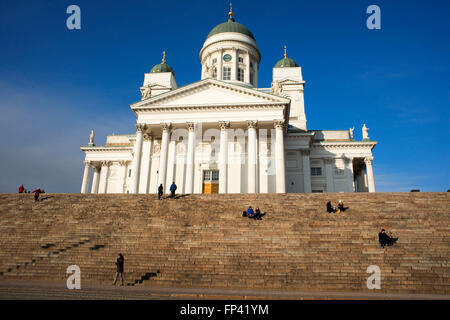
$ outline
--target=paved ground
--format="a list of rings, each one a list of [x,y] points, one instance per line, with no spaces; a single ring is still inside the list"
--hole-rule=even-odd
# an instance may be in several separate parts
[[[417,299],[450,300],[450,295],[414,294],[393,294],[378,292],[351,293],[341,292],[313,292],[291,291],[270,291],[240,290],[181,288],[151,287],[147,286],[143,287],[119,287],[100,285],[82,285],[81,290],[67,290],[65,283],[57,282],[31,282],[9,281],[0,281],[0,300],[8,299],[17,300],[25,299],[62,300],[67,299],[71,300],[75,299],[92,300],[101,299],[138,300],[149,299],[153,300],[194,299],[231,299],[236,300],[247,299],[251,300],[256,299],[261,300],[280,299],[284,300],[288,299],[299,300],[322,299],[375,299],[379,300],[404,299],[413,300]]]

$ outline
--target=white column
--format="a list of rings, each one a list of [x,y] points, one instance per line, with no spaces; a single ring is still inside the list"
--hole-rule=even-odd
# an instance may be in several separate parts
[[[218,61],[217,78],[218,80],[222,80],[223,78],[223,49],[220,49],[219,54],[220,52],[220,56],[218,57]]]
[[[311,187],[311,178],[310,159],[310,151],[308,150],[303,150],[301,151],[302,155],[303,170],[304,186],[304,192],[306,193],[310,193],[312,192]]]
[[[88,189],[90,177],[91,163],[90,161],[84,161],[84,170],[82,184],[81,189],[81,193],[85,194],[88,193]]]
[[[333,170],[333,167],[332,167],[334,160],[333,158],[327,158],[325,159],[326,177],[326,182],[327,192],[334,192]]]
[[[348,187],[347,185],[348,192],[355,192],[354,180],[353,167],[353,158],[344,158],[345,163],[346,167],[347,181]]]
[[[186,182],[185,193],[188,194],[192,194],[193,192],[194,169],[194,163],[195,141],[195,127],[194,123],[190,122],[188,124],[187,122],[189,132],[188,135],[188,144],[186,164]]]
[[[237,54],[237,50],[236,48],[232,48],[232,57],[231,74],[231,80],[233,81],[237,81],[237,68],[238,64],[237,59],[238,55]]]
[[[174,140],[170,140],[168,150],[168,160],[167,171],[165,189],[166,189],[166,193],[170,193],[170,186],[175,180],[175,171],[176,151],[176,141]]]
[[[274,120],[274,124],[276,131],[275,159],[276,169],[276,193],[286,193],[285,178],[285,171],[284,148],[284,120]]]
[[[91,189],[91,193],[96,194],[98,193],[99,183],[100,171],[100,167],[98,166],[94,166],[94,171],[92,185]]]
[[[368,192],[375,192],[375,186],[373,170],[372,163],[373,157],[366,157],[364,160],[364,161],[366,165],[366,171],[368,183]]]
[[[248,193],[256,193],[256,186],[257,182],[256,180],[256,176],[257,144],[257,139],[256,135],[257,121],[247,121],[248,131],[248,148],[247,152],[248,166],[247,165],[248,173]]]
[[[124,160],[120,161],[119,162],[120,168],[119,175],[119,179],[120,193],[125,193],[125,184],[127,172],[127,164],[128,162]]]
[[[100,175],[99,189],[99,193],[107,193],[107,188],[109,171],[109,167],[111,164],[111,162],[109,161],[102,161],[102,165]]]
[[[161,124],[162,128],[162,137],[160,155],[159,169],[158,180],[158,187],[161,183],[164,186],[166,178],[167,162],[167,158],[169,141],[169,137],[170,123],[163,123]]]
[[[246,83],[250,83],[250,56],[248,50],[246,53],[246,57],[245,61],[246,63],[246,67],[244,76],[244,80]]]
[[[139,179],[141,159],[142,148],[143,134],[146,128],[146,125],[142,124],[136,124],[136,134],[135,149],[133,163],[132,168],[132,172],[130,193],[138,193]]]
[[[228,169],[228,130],[230,127],[230,121],[221,121],[220,124],[221,131],[220,136],[220,144],[219,167],[219,193],[227,193],[228,184],[227,182],[228,172],[227,167]]]
[[[143,136],[142,158],[141,165],[139,182],[139,193],[143,193],[145,194],[149,193],[149,186],[150,172],[151,160],[152,140],[152,136],[150,132],[146,132]]]

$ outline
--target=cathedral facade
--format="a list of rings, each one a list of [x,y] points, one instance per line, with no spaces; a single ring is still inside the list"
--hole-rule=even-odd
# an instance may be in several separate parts
[[[304,102],[304,82],[301,67],[285,53],[283,58],[274,65],[271,88],[258,88],[258,71],[261,55],[252,32],[234,19],[230,9],[228,21],[218,25],[210,31],[200,51],[201,71],[201,80],[182,87],[178,87],[173,69],[166,63],[165,52],[161,63],[156,65],[145,75],[143,84],[140,88],[141,100],[130,105],[137,118],[136,131],[131,134],[107,136],[105,146],[95,146],[92,131],[89,145],[80,147],[85,156],[81,193],[157,193],[158,186],[162,184],[166,193],[173,181],[178,185],[177,193],[238,193],[335,192],[375,192],[372,150],[378,142],[370,140],[366,126],[362,128],[363,138],[360,142],[353,139],[353,129],[339,131],[319,130],[308,130]]]

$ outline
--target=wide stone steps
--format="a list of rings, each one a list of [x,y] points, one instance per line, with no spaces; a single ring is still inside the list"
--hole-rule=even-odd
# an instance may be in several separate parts
[[[159,201],[155,195],[114,195],[44,194],[44,200],[35,204],[31,195],[0,195],[0,279],[66,280],[66,268],[72,264],[80,265],[83,281],[107,284],[111,282],[115,271],[114,264],[117,253],[122,252],[125,257],[125,279],[131,283],[144,278],[141,285],[213,287],[230,288],[274,288],[290,290],[366,290],[367,266],[374,264],[382,269],[383,290],[393,292],[426,293],[448,293],[450,289],[449,273],[450,221],[449,193],[378,193],[369,194],[193,195]],[[377,233],[382,227],[396,232],[400,239],[395,246],[383,249],[379,247]],[[338,215],[325,213],[325,205],[328,200],[335,202],[341,198],[350,209]],[[248,205],[259,206],[266,214],[260,222],[240,216]]]

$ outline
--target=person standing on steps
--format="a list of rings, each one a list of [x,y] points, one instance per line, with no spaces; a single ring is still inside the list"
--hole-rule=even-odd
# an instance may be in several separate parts
[[[115,278],[113,284],[114,285],[116,284],[118,277],[120,274],[121,282],[122,287],[124,284],[124,279],[123,275],[124,271],[124,258],[122,254],[120,253],[119,252],[118,257],[116,263],[116,271]]]
[[[24,189],[23,183],[19,188],[19,193],[24,193],[25,187]]]
[[[176,184],[175,183],[174,181],[170,187],[171,194],[171,198],[175,198],[175,192],[177,188]]]
[[[161,198],[163,194],[163,186],[161,183],[160,186],[158,188],[158,200],[161,200]]]

